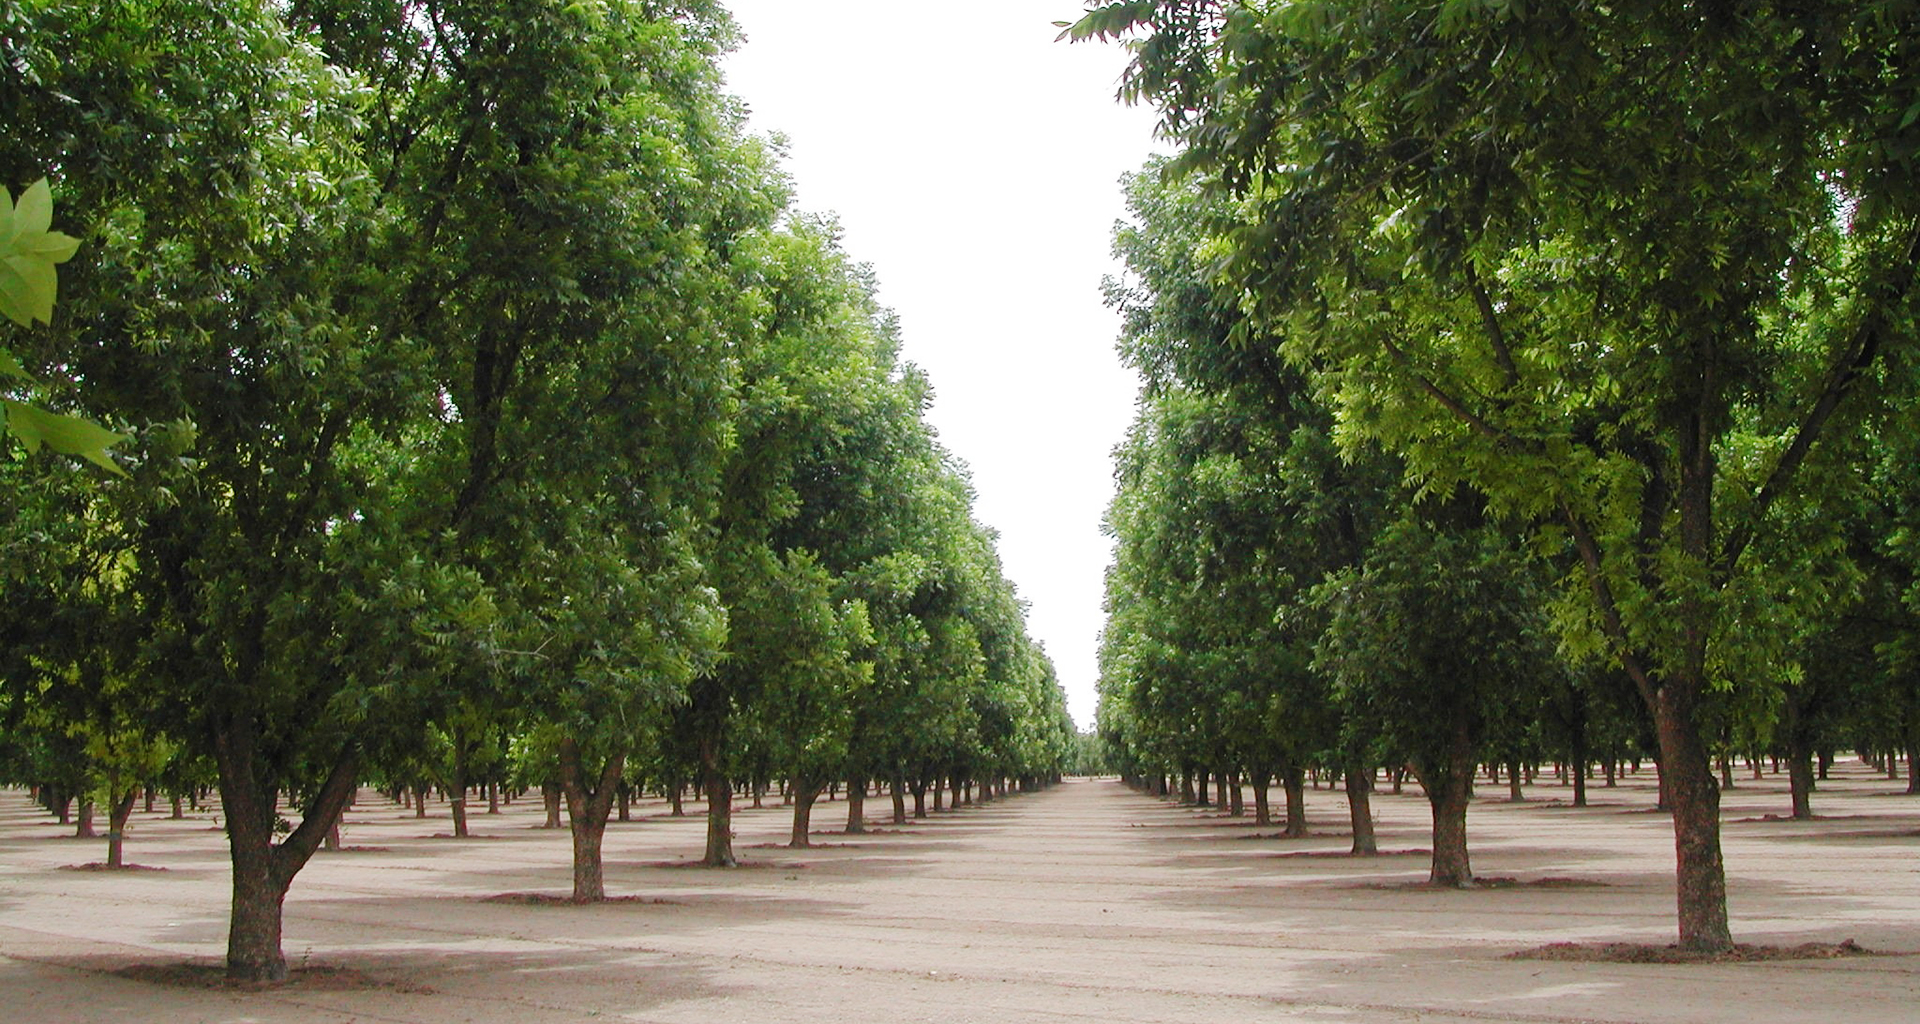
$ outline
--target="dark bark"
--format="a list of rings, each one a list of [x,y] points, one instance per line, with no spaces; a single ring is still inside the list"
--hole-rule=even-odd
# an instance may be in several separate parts
[[[1244,800],[1238,771],[1230,771],[1223,776],[1222,783],[1228,796],[1227,803],[1230,815],[1236,817],[1244,816]]]
[[[708,802],[706,845],[702,863],[707,866],[731,868],[739,865],[733,850],[731,823],[732,786],[720,763],[718,743],[710,741],[701,743],[702,783]]]
[[[789,846],[796,849],[808,848],[810,844],[810,818],[813,807],[823,789],[822,783],[809,779],[801,778],[794,781],[793,815]]]
[[[1210,773],[1203,771],[1197,774],[1197,792],[1194,802],[1196,806],[1205,807],[1212,806],[1209,797],[1209,783]]]
[[[560,815],[562,796],[562,787],[550,779],[542,784],[542,795],[545,812],[545,819],[542,828],[549,829],[557,829],[561,827]]]
[[[1525,797],[1523,790],[1523,770],[1517,762],[1510,762],[1508,768],[1509,796],[1510,802],[1525,802]]]
[[[425,785],[413,787],[414,806],[416,813],[416,818],[423,820],[426,816],[426,806],[428,789]]]
[[[178,820],[183,819],[184,813],[181,796],[176,795],[170,796],[170,811],[169,818],[173,820]]]
[[[80,803],[74,835],[75,838],[97,838],[97,833],[94,827],[95,807],[94,802],[89,798]]]
[[[254,723],[242,714],[227,718],[216,726],[214,747],[232,866],[232,896],[226,969],[228,978],[245,981],[284,981],[288,970],[280,947],[284,899],[293,878],[317,850],[327,830],[354,794],[358,757],[351,751],[343,753],[305,810],[300,823],[279,844],[274,844],[277,793],[262,781],[255,746]]]
[[[927,787],[925,781],[916,779],[908,784],[913,798],[913,807],[912,816],[916,819],[923,819],[927,816],[926,798],[926,791]]]
[[[127,823],[132,813],[137,794],[137,790],[129,789],[110,809],[109,814],[107,868],[116,869],[124,866],[124,838]]]
[[[1271,810],[1269,800],[1269,784],[1272,773],[1268,768],[1254,768],[1250,775],[1254,797],[1256,826],[1264,827],[1272,825]]]
[[[890,792],[892,808],[892,823],[897,826],[907,824],[907,814],[905,806],[905,783],[903,773],[897,768],[890,782]]]
[[[621,822],[631,822],[631,786],[623,779],[616,788],[616,812],[617,820]]]
[[[469,838],[467,812],[467,801],[469,782],[469,752],[463,729],[456,728],[451,732],[452,746],[451,776],[448,787],[453,825],[454,838]]]
[[[1352,837],[1351,854],[1359,856],[1370,856],[1377,853],[1377,843],[1370,805],[1370,794],[1372,786],[1372,770],[1360,765],[1357,760],[1349,760],[1344,775],[1350,813]]]
[[[1420,781],[1430,805],[1432,820],[1432,839],[1430,883],[1438,886],[1467,887],[1473,882],[1467,843],[1466,817],[1474,768],[1474,745],[1469,723],[1463,714],[1456,719],[1444,762],[1420,772]]]
[[[848,782],[848,812],[846,825],[844,831],[849,834],[861,834],[866,831],[864,823],[864,806],[868,781],[865,776],[855,776]]]
[[[1290,763],[1282,766],[1281,775],[1284,784],[1286,807],[1286,822],[1284,833],[1289,838],[1299,838],[1308,835],[1308,823],[1305,806],[1304,772],[1299,765]]]
[[[605,831],[624,764],[624,751],[616,751],[609,756],[590,781],[577,741],[569,737],[559,743],[560,788],[566,800],[573,853],[573,901],[577,903],[598,902],[606,899],[602,850]]]

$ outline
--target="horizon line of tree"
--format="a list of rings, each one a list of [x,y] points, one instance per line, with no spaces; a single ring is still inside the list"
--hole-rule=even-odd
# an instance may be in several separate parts
[[[1132,55],[1122,97],[1155,105],[1175,151],[1129,181],[1132,218],[1115,236],[1128,273],[1108,289],[1125,322],[1119,349],[1144,380],[1137,418],[1117,457],[1099,728],[1128,775],[1298,778],[1311,765],[1348,779],[1359,849],[1367,782],[1377,768],[1410,765],[1433,805],[1435,883],[1467,884],[1464,803],[1476,766],[1556,759],[1578,768],[1633,749],[1656,759],[1675,831],[1677,940],[1692,951],[1731,947],[1714,762],[1777,751],[1791,764],[1796,817],[1808,814],[1814,752],[1853,745],[1887,762],[1920,749],[1920,318],[1920,103],[1920,5],[1911,2],[1518,4],[1497,0],[1133,0],[1092,4],[1063,38],[1120,41]]]
[[[695,784],[709,798],[706,863],[732,865],[731,783],[782,780],[795,792],[794,844],[805,845],[810,803],[833,783],[862,795],[874,779],[916,795],[939,778],[998,792],[1058,777],[1076,742],[1059,684],[973,506],[971,482],[924,421],[931,385],[899,356],[898,327],[829,220],[794,209],[778,141],[752,136],[717,67],[737,30],[712,0],[289,0],[0,4],[0,181],[14,189],[42,179],[77,252],[34,248],[32,312],[5,336],[9,423],[16,407],[77,413],[118,433],[91,454],[121,474],[110,479],[8,443],[0,462],[0,778],[91,797],[108,810],[114,853],[136,791],[216,788],[234,866],[227,972],[241,979],[282,979],[281,900],[363,781],[439,785],[459,795],[508,766],[562,798],[573,835],[573,898],[603,899],[600,849],[611,809],[640,779]],[[35,191],[18,225],[36,248],[47,203]]]

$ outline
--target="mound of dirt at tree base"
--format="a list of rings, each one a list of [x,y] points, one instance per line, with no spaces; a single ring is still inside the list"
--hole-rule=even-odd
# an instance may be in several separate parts
[[[1683,949],[1676,945],[1664,946],[1628,943],[1556,943],[1510,954],[1507,959],[1584,962],[1669,964],[1740,963],[1798,960],[1817,960],[1885,955],[1862,947],[1850,938],[1837,943],[1810,942],[1789,946],[1757,944],[1738,944],[1725,952],[1707,952]]]

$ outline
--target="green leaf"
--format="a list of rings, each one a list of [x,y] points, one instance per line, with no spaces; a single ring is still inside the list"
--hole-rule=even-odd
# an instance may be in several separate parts
[[[12,377],[23,380],[32,381],[33,379],[16,357],[8,350],[0,347],[0,375]]]
[[[7,427],[27,448],[30,453],[37,452],[42,444],[60,453],[84,458],[119,476],[127,475],[107,454],[108,447],[126,440],[126,435],[115,433],[83,418],[48,411],[24,402],[4,400]]]
[[[22,327],[29,327],[33,321],[50,322],[57,289],[57,274],[53,265],[68,260],[77,249],[78,240],[64,234],[51,231],[52,203],[50,187],[44,177],[21,193],[17,206],[4,188],[0,188],[0,311]]]
[[[51,228],[52,204],[50,188],[46,179],[42,178],[23,191],[13,210],[12,241],[45,233]]]

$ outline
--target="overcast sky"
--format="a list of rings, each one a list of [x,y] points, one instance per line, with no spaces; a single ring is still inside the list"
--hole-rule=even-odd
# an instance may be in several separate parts
[[[754,129],[787,135],[800,208],[839,215],[848,253],[876,270],[881,301],[901,316],[905,357],[928,372],[937,395],[930,418],[944,445],[971,466],[979,519],[999,531],[1004,568],[1030,606],[1029,627],[1053,659],[1081,727],[1093,722],[1103,573],[1111,552],[1099,522],[1112,493],[1110,453],[1130,422],[1136,382],[1113,354],[1118,320],[1101,302],[1100,279],[1117,270],[1110,255],[1110,228],[1125,212],[1117,180],[1153,152],[1152,115],[1113,100],[1126,55],[1113,45],[1056,43],[1053,22],[1078,16],[1077,0],[972,0],[964,5],[886,0],[727,0],[748,41],[726,64],[729,88],[752,108]]]

